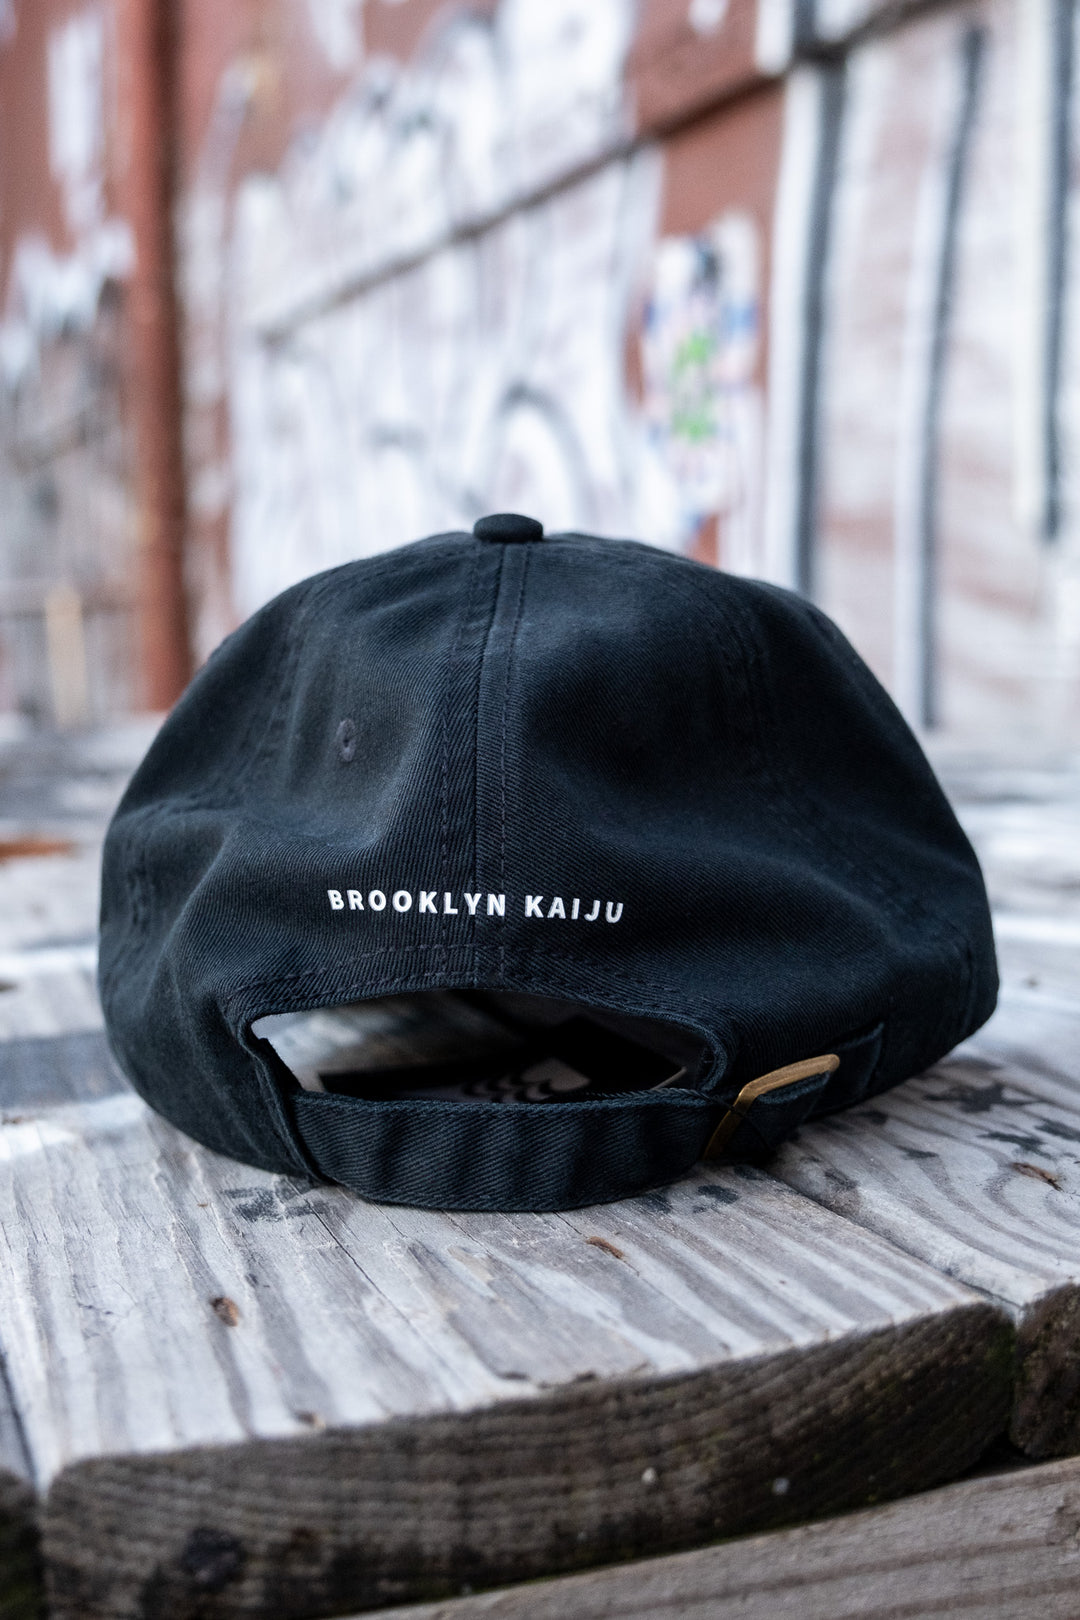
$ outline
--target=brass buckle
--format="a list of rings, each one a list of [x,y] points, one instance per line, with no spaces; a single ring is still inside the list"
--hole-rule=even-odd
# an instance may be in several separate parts
[[[742,1123],[754,1102],[763,1095],[815,1075],[833,1073],[839,1067],[840,1059],[833,1053],[787,1065],[748,1082],[740,1091],[717,1126],[703,1154],[705,1160],[719,1158]]]

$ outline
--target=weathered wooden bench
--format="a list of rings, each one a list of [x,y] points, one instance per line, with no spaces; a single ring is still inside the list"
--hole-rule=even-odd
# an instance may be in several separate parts
[[[204,1151],[148,1111],[122,1080],[106,1049],[93,983],[96,870],[103,820],[145,738],[137,731],[9,749],[0,765],[0,927],[0,1614],[74,1617],[295,1617],[393,1610],[404,1618],[504,1616],[944,1614],[961,1591],[969,1614],[1076,1614],[1080,1608],[1080,1465],[1067,1462],[957,1481],[985,1459],[1027,1464],[1080,1451],[1080,773],[1066,766],[1022,769],[950,760],[947,774],[986,862],[999,925],[1005,991],[993,1023],[935,1070],[854,1113],[803,1130],[767,1170],[702,1168],[665,1193],[563,1215],[446,1215],[366,1205],[346,1192],[264,1174]]]

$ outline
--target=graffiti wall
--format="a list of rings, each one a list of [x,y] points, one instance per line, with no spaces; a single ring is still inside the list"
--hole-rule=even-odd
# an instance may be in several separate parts
[[[760,562],[763,423],[763,300],[780,122],[780,94],[754,67],[743,6],[734,50],[707,59],[720,95],[753,92],[727,119],[708,115],[663,141],[642,136],[633,87],[656,99],[655,64],[684,43],[673,19],[699,44],[713,45],[727,22],[724,7],[661,8],[642,22],[629,0],[565,0],[546,8],[505,0],[485,12],[433,11],[403,56],[373,49],[365,30],[387,6],[351,9],[348,52],[340,10],[331,33],[313,33],[328,65],[351,70],[316,122],[295,133],[270,170],[220,163],[221,119],[213,116],[185,205],[193,222],[215,219],[220,274],[189,297],[193,333],[227,413],[228,534],[217,538],[236,611],[244,612],[304,573],[508,506],[536,512],[548,525],[635,534],[749,571]],[[227,102],[238,66],[224,63],[217,105]],[[201,634],[210,645],[221,627],[212,614]]]
[[[118,132],[106,9],[43,4],[0,8],[0,428],[0,711],[20,709],[36,717],[75,721],[132,703],[130,565],[134,536],[129,439],[124,410],[124,286],[134,258],[131,232],[117,206],[109,169]]]
[[[1071,371],[1065,363],[1055,386],[1046,351],[1055,304],[1069,293],[1062,263],[1052,273],[1055,221],[1041,192],[1052,172],[1053,151],[1031,152],[1032,136],[1045,142],[1046,78],[1032,71],[1032,8],[1003,3],[935,14],[851,51],[837,103],[828,267],[823,290],[815,593],[861,648],[908,712],[924,722],[966,730],[1035,724],[1054,733],[1077,702],[1076,621],[1071,606],[1077,563],[1074,522],[1061,505],[1074,452],[1061,386]]]
[[[1073,472],[1080,435],[1079,255],[1073,251],[1076,175],[1072,0],[967,0],[904,11],[865,0],[497,0],[183,0],[176,35],[176,282],[182,314],[187,596],[197,657],[259,603],[304,574],[508,507],[533,512],[549,525],[627,534],[808,592],[835,616],[916,724],[982,738],[1022,735],[1053,747],[1080,731],[1080,539]],[[38,218],[0,157],[2,463],[14,519],[3,547],[5,578],[123,580],[132,531],[122,376],[109,357],[122,338],[131,255],[109,114],[117,15],[139,0],[98,0],[91,6],[9,0],[0,72],[38,80],[41,128],[12,138],[47,153],[49,216]],[[25,462],[15,418],[62,405],[64,366],[77,351],[98,410],[62,510],[92,499],[101,515],[73,535]],[[32,647],[16,677],[8,630],[0,705],[32,700]],[[122,634],[98,706],[127,702]],[[55,481],[68,465],[59,449],[45,460]]]

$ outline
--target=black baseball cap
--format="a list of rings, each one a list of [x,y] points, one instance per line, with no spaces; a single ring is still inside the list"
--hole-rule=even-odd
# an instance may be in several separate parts
[[[614,1199],[668,1183],[706,1155],[761,1160],[804,1121],[876,1094],[933,1063],[990,1016],[998,988],[991,922],[979,864],[909,727],[849,643],[824,614],[802,597],[633,542],[543,531],[532,519],[507,513],[306,579],[255,614],[217,649],[165,722],[117,809],[104,846],[99,984],[110,1042],[130,1081],[154,1108],[209,1147],[270,1170],[338,1182],[373,1200],[441,1208],[545,1211]],[[306,1089],[255,1024],[274,1014],[456,994],[562,1035],[587,1066],[610,1036],[608,1074],[578,1090],[419,1085],[403,1070],[352,1092]],[[631,1062],[631,1045],[672,1060]]]

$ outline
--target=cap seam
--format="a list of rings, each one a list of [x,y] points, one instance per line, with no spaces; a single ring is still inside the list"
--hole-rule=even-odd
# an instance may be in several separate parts
[[[915,897],[907,895],[897,888],[888,872],[855,833],[850,842],[858,849],[883,904],[911,923],[929,925],[939,941],[957,961],[960,977],[956,1003],[966,1011],[970,1001],[970,953],[965,935],[950,920]],[[849,871],[855,872],[850,859],[832,835],[804,787],[778,764],[775,780],[793,805],[801,804],[805,815],[834,856],[843,858]],[[768,676],[764,674],[758,688],[768,707],[770,730],[776,739],[775,759],[782,762],[782,750],[779,745],[780,730],[776,712],[775,694]],[[736,617],[753,642],[757,641],[755,629],[742,605],[736,601],[734,605]],[[940,1032],[955,1022],[947,1006],[941,1008],[935,1027],[935,1045],[941,1038]],[[759,665],[764,669],[765,660],[759,657]]]
[[[253,747],[258,764],[262,762],[267,735],[278,716],[286,686],[293,679],[300,652],[300,633],[307,620],[312,601],[322,595],[322,585],[316,588],[313,582],[305,582],[312,587],[300,596],[296,613],[285,630],[285,652],[275,672],[273,693],[263,716],[253,715],[244,729],[238,748],[242,754]],[[141,820],[155,824],[193,809],[215,809],[227,812],[235,808],[233,804],[215,798],[223,785],[235,780],[235,769],[230,773],[229,765],[224,763],[215,769],[206,786],[198,792],[171,796],[164,807],[144,806],[137,810],[118,813],[128,831]],[[262,728],[257,744],[251,740]]]
[[[549,994],[556,988],[587,1006],[594,1004],[631,1015],[659,1017],[696,1031],[726,1063],[719,1080],[726,1080],[732,1072],[739,1044],[731,1017],[718,1008],[714,1016],[705,1018],[691,1009],[684,1009],[677,987],[622,971],[602,984],[595,1000],[588,997],[589,984],[578,977],[572,986],[566,977],[566,964],[533,947],[533,959],[540,958],[536,966],[554,975],[554,982],[537,983],[536,975],[524,970],[501,978],[494,987],[532,994]],[[221,1000],[222,1009],[231,1028],[237,1031],[252,1019],[267,1015],[260,1005],[281,995],[309,999],[301,987],[309,984],[314,1003],[304,1010],[345,1003],[350,994],[362,993],[363,999],[417,991],[417,982],[443,981],[451,971],[447,953],[457,951],[466,962],[473,949],[466,942],[458,945],[388,946],[351,954],[348,965],[404,956],[437,958],[438,965],[425,971],[400,973],[381,980],[373,994],[362,975],[332,977],[330,970],[278,975],[240,986]],[[636,990],[652,992],[644,1006],[632,993]],[[719,1098],[719,1091],[701,1094]],[[631,994],[618,994],[624,986]]]
[[[239,746],[244,756],[253,751],[253,763],[257,769],[264,759],[268,737],[279,716],[286,688],[293,678],[299,655],[302,631],[306,626],[312,599],[321,595],[320,589],[312,582],[308,589],[302,592],[286,627],[284,655],[276,672],[272,694],[260,721],[257,711],[252,716]],[[223,760],[212,775],[204,795],[193,796],[181,802],[197,806],[209,795],[216,793],[229,776],[228,766]],[[178,801],[173,800],[173,808],[179,808]]]
[[[836,654],[843,658],[853,680],[857,683],[867,702],[872,705],[877,718],[884,724],[894,720],[892,706],[874,681],[867,680],[865,667],[847,640],[827,616],[811,602],[806,602],[807,616],[814,628]],[[944,935],[950,933],[961,954],[965,989],[963,1027],[964,1033],[970,1030],[977,988],[972,943],[969,935],[942,912],[938,917]],[[966,840],[966,833],[952,812],[958,831]],[[978,863],[978,857],[967,841],[973,859]]]
[[[432,554],[451,557],[463,549],[461,542],[472,539],[466,531],[446,531],[444,535],[427,537],[410,545],[401,546],[368,558],[355,558],[322,571],[285,589],[267,603],[267,607],[272,606],[291,591],[299,591],[306,587],[313,587],[320,590],[338,582],[343,574],[352,572],[365,578],[377,579],[388,573],[399,578],[403,572],[425,571],[430,565]],[[445,544],[434,545],[421,556],[415,555],[414,549],[445,538]]]
[[[871,866],[873,880],[883,900],[912,921],[927,921],[936,927],[940,935],[952,934],[955,940],[961,937],[953,924],[946,918],[896,886],[890,873],[870,851],[866,850],[857,834],[852,841],[857,844],[863,857]],[[842,856],[849,870],[855,870],[851,861],[820,819],[817,808],[794,777],[785,771],[779,784],[792,802],[797,801],[833,851]],[[770,728],[777,741],[776,760],[782,759],[782,751],[779,745],[779,726],[776,716],[776,698],[770,681],[767,676],[761,683],[761,690],[767,694]],[[753,641],[757,641],[756,633],[742,604],[735,602],[734,608],[741,627]],[[863,697],[872,698],[874,694],[863,689]],[[764,668],[766,660],[760,656],[759,643],[759,664]]]
[[[780,768],[781,750],[772,688],[752,625],[748,630],[757,654],[756,661],[762,678],[756,683],[748,678],[751,665],[743,632],[747,631],[748,616],[737,599],[713,603],[723,613],[742,657],[733,659],[700,604],[669,576],[664,583],[695,612],[726,666],[739,684],[747,712],[755,716],[757,724],[744,728],[760,775],[783,798],[774,807],[783,822],[809,851],[818,856],[819,849],[808,833],[810,828],[852,877],[870,881],[884,908],[909,925],[928,925],[951,955],[961,954],[962,1000],[967,1003],[967,965],[962,954],[957,952],[958,931],[946,928],[937,914],[914,905],[897,892],[876,859],[858,840],[854,840],[865,863],[861,868],[854,867],[849,852],[831,838],[811,800],[805,800],[798,792],[798,785]],[[761,738],[768,735],[775,740],[771,758],[762,746]],[[935,1025],[935,1032],[943,1026],[946,1014],[943,1012]],[[762,713],[762,697],[768,697],[768,710]]]
[[[455,661],[464,638],[465,628],[471,617],[480,577],[481,548],[477,546],[473,549],[470,559],[468,583],[464,608],[459,618],[456,632],[447,655],[444,673],[442,700],[441,750],[441,801],[439,865],[443,886],[448,886],[449,858],[449,763],[450,747],[449,738],[451,705],[454,692]]]
[[[312,583],[300,593],[296,611],[286,628],[286,655],[283,659],[257,744],[252,742],[259,729],[254,717],[244,730],[242,748],[251,747],[259,764],[264,757],[268,738],[281,710],[285,692],[295,673],[302,631],[307,622],[311,602],[321,594],[320,587]],[[133,914],[132,943],[137,945],[146,939],[146,920],[149,914],[149,847],[151,834],[183,811],[205,807],[205,799],[192,797],[182,801],[172,800],[165,811],[152,815],[146,809],[139,818],[145,822],[139,848],[130,873],[125,873],[125,885],[131,901]],[[297,1152],[279,1097],[256,1066],[255,1079],[260,1092],[270,1103],[269,1114],[274,1121],[277,1136],[288,1151]],[[100,973],[102,990],[110,990],[120,969],[119,960],[111,970]],[[223,765],[208,784],[208,791],[215,792],[225,776]],[[228,1020],[223,1004],[215,1000],[218,1011],[228,1027]]]
[[[806,810],[801,820],[786,778],[782,777],[775,763],[762,746],[761,738],[765,731],[765,723],[748,670],[750,661],[738,625],[729,621],[731,617],[743,619],[737,607],[729,617],[730,603],[716,604],[726,619],[742,657],[734,659],[704,612],[701,604],[685,594],[673,581],[667,581],[672,590],[694,611],[714,644],[721,659],[740,687],[745,712],[754,714],[758,724],[743,727],[743,734],[749,743],[759,776],[784,797],[780,806],[773,802],[781,820],[813,854],[819,853],[807,830],[808,823],[818,832],[823,831],[815,815]],[[882,890],[876,869],[871,875],[871,879],[886,904],[892,907],[893,899],[891,892]],[[857,874],[849,855],[837,846],[836,851],[847,873]],[[770,733],[775,739],[774,755],[780,754],[778,733],[770,706]]]
[[[124,888],[131,910],[133,944],[145,940],[149,905],[149,841],[151,833],[193,810],[216,811],[224,815],[237,814],[238,806],[217,796],[231,780],[227,766],[222,764],[200,792],[172,797],[166,805],[144,806],[124,816],[125,836],[130,839],[137,829],[140,834],[134,858],[124,870]],[[260,717],[253,715],[244,729],[240,749],[255,751],[254,769],[265,762],[268,737],[280,718],[287,695],[294,679],[304,632],[313,606],[330,593],[342,571],[357,567],[351,562],[318,575],[292,588],[296,592],[295,611],[285,630],[285,653],[276,672],[274,693],[262,718],[258,744],[251,741],[260,730]],[[395,553],[390,553],[383,568],[369,570],[369,578],[385,572],[398,576],[404,571],[423,573],[430,560],[430,554],[403,569]],[[99,972],[103,988],[111,986],[121,965],[119,960],[112,969]],[[453,557],[453,549],[447,546],[444,553]]]
[[[610,1094],[604,1097],[561,1102],[554,1100],[538,1105],[530,1113],[531,1118],[566,1111],[576,1118],[586,1113],[619,1112],[635,1106],[643,1106],[649,1109],[666,1108],[696,1113],[725,1106],[719,1099],[688,1091],[658,1090]],[[410,1112],[417,1108],[426,1113],[457,1117],[466,1107],[474,1116],[489,1113],[505,1119],[507,1107],[505,1103],[479,1099],[464,1103],[448,1099],[422,1098],[368,1099],[329,1092],[313,1092],[300,1088],[299,1097],[317,1099],[317,1106],[351,1112],[359,1108],[386,1113]],[[299,1094],[295,1092],[290,1094],[295,1102]]]
[[[230,992],[219,1004],[230,1018],[234,1018],[238,1008],[245,1009],[251,998],[250,991],[253,987],[261,993],[258,999],[309,981],[318,986],[331,977],[331,969],[273,975]],[[464,955],[472,952],[473,946],[467,942],[448,944],[389,946],[349,953],[349,965],[388,957],[399,958],[405,956],[443,958],[447,953],[458,952]],[[621,972],[618,977],[622,983],[656,991],[677,998],[679,994],[676,988],[663,982]],[[409,980],[412,976],[404,973],[388,983]],[[510,985],[501,981],[497,988],[523,988],[518,984]],[[512,974],[511,979],[526,978],[527,974]],[[360,983],[360,978],[352,980],[345,978],[345,983]],[[450,971],[448,962],[444,969],[436,969],[431,972]],[[390,993],[388,989],[382,989],[379,994]],[[674,1015],[668,1007],[667,1012]]]
[[[758,778],[775,790],[771,798],[773,812],[811,858],[819,859],[820,851],[811,834],[810,827],[818,828],[814,818],[799,819],[795,806],[789,803],[785,784],[775,774],[762,743],[764,729],[753,694],[753,684],[748,677],[748,661],[745,646],[726,610],[729,606],[727,602],[714,603],[732,634],[739,656],[722,639],[699,598],[684,590],[682,580],[676,582],[667,570],[658,570],[661,576],[661,586],[669,589],[698,621],[741,697],[739,712],[742,716],[757,715],[757,723],[742,723],[737,714],[736,719]],[[736,1032],[740,1051],[746,1044],[746,1031],[741,1020],[730,1019]],[[845,853],[842,861],[847,870],[856,875]],[[880,1016],[877,1008],[870,1008],[867,1015]]]
[[[117,813],[129,828],[136,816],[162,820],[191,808],[233,810],[234,804],[214,798],[219,789],[234,779],[227,765],[223,765],[201,792],[171,797],[167,808],[144,807],[139,811],[123,811],[122,803]],[[289,589],[297,593],[297,612],[306,621],[313,603],[328,594],[342,572],[375,563],[391,563],[399,554],[392,551],[386,558],[362,559],[323,572]],[[300,651],[299,636],[302,625],[294,619],[285,632],[286,654],[275,676],[276,690],[263,723],[264,735],[274,718],[286,680],[292,680]],[[260,723],[254,715],[245,730],[241,747],[245,747]],[[400,577],[405,567],[371,569],[369,577],[378,578],[385,572]],[[409,562],[407,572],[423,573],[430,557]],[[282,592],[265,607],[270,608],[289,592]],[[216,654],[238,632],[234,632],[215,649]],[[451,547],[446,547],[446,555],[452,556]]]
[[[499,555],[488,619],[477,664],[473,689],[473,752],[471,776],[472,790],[472,858],[471,869],[475,877],[479,869],[480,815],[480,798],[481,708],[485,666],[490,654],[491,645],[499,615],[499,605],[506,569],[507,548],[504,544],[498,548]],[[480,949],[474,931],[471,947],[473,956],[472,971],[474,977],[478,975]]]
[[[506,657],[500,720],[500,822],[499,826],[500,852],[499,858],[500,890],[505,889],[506,878],[507,822],[507,734],[510,691],[518,634],[523,614],[525,587],[532,551],[528,548],[524,554],[518,588],[518,594]],[[505,977],[506,967],[507,943],[504,933],[499,945],[499,975]]]
[[[285,707],[294,682],[303,633],[308,624],[313,603],[322,599],[329,589],[329,583],[325,578],[304,594],[290,623],[286,657],[282,661],[282,669],[256,751],[255,771],[266,764],[270,756],[271,739],[279,731]],[[269,1115],[275,1122],[276,1134],[304,1172],[309,1170],[306,1152],[297,1141],[281,1094],[268,1069],[249,1052],[233,1030],[233,1037],[254,1076],[257,1087],[267,1102]],[[215,998],[217,1008],[227,1028],[231,1028],[223,1000]]]

